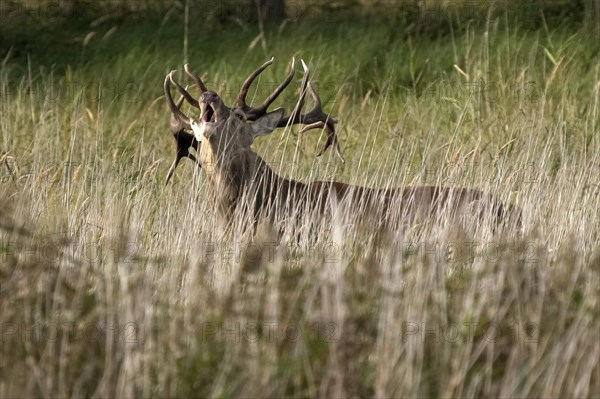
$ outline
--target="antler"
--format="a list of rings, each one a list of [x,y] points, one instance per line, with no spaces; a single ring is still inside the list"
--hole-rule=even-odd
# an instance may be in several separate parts
[[[291,115],[283,118],[276,127],[285,127],[297,124],[302,124],[307,125],[299,132],[305,132],[312,129],[325,129],[327,132],[327,140],[325,146],[318,154],[318,156],[322,155],[329,147],[333,145],[337,154],[343,162],[345,162],[335,130],[335,124],[337,120],[323,112],[321,100],[313,84],[309,81],[310,73],[308,68],[303,60],[301,60],[304,73],[301,85],[301,92],[300,97]],[[258,108],[251,107],[246,104],[246,95],[251,85],[258,75],[274,62],[272,57],[252,73],[243,83],[238,96],[237,103],[237,110],[241,111],[249,121],[254,121],[267,113],[267,109],[290,83],[295,73],[295,59],[292,58],[291,68],[287,77],[263,103]],[[304,104],[307,90],[310,93],[315,103],[314,107],[306,114],[301,113]]]
[[[165,184],[168,184],[174,173],[182,158],[186,157],[195,162],[198,167],[202,167],[200,163],[194,155],[188,150],[192,147],[197,150],[199,143],[196,139],[193,134],[187,132],[183,129],[191,129],[188,117],[180,111],[183,101],[186,97],[182,95],[176,104],[171,95],[169,85],[171,81],[172,71],[166,78],[164,83],[165,95],[169,106],[172,112],[170,126],[171,131],[176,141],[176,157],[167,174]],[[186,89],[181,88],[187,93],[187,86]]]
[[[300,130],[300,134],[312,129],[325,129],[327,132],[327,140],[323,148],[316,156],[321,156],[330,146],[334,146],[336,153],[343,162],[345,162],[340,146],[338,137],[335,131],[335,125],[338,121],[322,111],[322,102],[313,84],[309,81],[310,71],[302,59],[301,61],[304,72],[303,79],[301,85],[301,92],[300,97],[295,107],[290,116],[284,118],[279,122],[278,127],[285,127],[297,124],[302,124],[307,125]],[[304,114],[301,113],[305,100],[307,91],[309,92],[315,104],[311,110]]]
[[[182,87],[174,82],[172,75],[176,72],[173,69],[166,77],[164,83],[164,90],[167,103],[172,113],[183,125],[186,129],[191,129],[190,118],[183,113],[174,101],[171,94],[170,89],[170,84],[174,84],[181,93],[186,100],[189,96],[198,106],[198,102]]]
[[[172,75],[176,71],[172,71],[169,75],[169,80],[177,89],[189,104],[190,104],[196,108],[200,109],[199,103],[187,90],[188,87],[184,88],[175,80],[174,80]],[[201,93],[207,92],[207,89],[201,78],[190,70],[189,65],[187,62],[184,66],[185,73],[195,82],[199,89]]]
[[[246,120],[253,121],[266,114],[268,108],[291,82],[295,73],[295,60],[293,57],[289,74],[285,80],[277,87],[259,107],[251,107],[246,104],[246,95],[251,85],[258,75],[264,71],[269,66],[273,63],[275,57],[273,57],[262,65],[251,74],[248,77],[243,83],[238,96],[237,103],[237,109],[241,111],[246,115]]]
[[[301,85],[300,96],[290,116],[285,117],[280,120],[277,127],[285,127],[297,124],[306,125],[299,131],[303,133],[312,129],[324,129],[327,133],[327,140],[323,148],[317,155],[321,156],[329,147],[333,145],[337,154],[343,162],[345,162],[335,130],[336,119],[325,113],[322,109],[322,103],[314,85],[310,81],[310,72],[304,61],[301,60],[304,73]],[[197,148],[199,142],[190,134],[182,129],[191,129],[190,118],[180,110],[183,98],[196,108],[200,108],[199,103],[194,97],[173,78],[175,71],[171,71],[165,78],[164,87],[167,102],[173,114],[173,119],[182,127],[176,132],[172,129],[177,142],[177,156],[168,173],[167,183],[171,177],[181,158],[187,157],[199,163],[189,151],[190,146]],[[245,120],[255,121],[267,113],[268,108],[291,82],[295,73],[295,59],[292,58],[290,71],[284,80],[264,101],[259,107],[251,107],[246,104],[246,97],[249,89],[256,78],[268,67],[272,64],[275,59],[271,58],[249,75],[242,85],[237,100],[237,107],[231,111],[236,114],[242,114]],[[186,73],[196,84],[202,93],[208,90],[198,75],[191,71],[188,64],[185,64],[184,69]],[[309,112],[302,114],[307,91],[312,96],[315,105]],[[183,97],[175,104],[170,92],[170,84],[174,85]]]
[[[184,69],[187,75],[192,78],[198,87],[202,94],[203,93],[207,91],[207,89],[205,85],[198,75],[192,72],[189,68],[189,64],[187,62],[184,66]]]

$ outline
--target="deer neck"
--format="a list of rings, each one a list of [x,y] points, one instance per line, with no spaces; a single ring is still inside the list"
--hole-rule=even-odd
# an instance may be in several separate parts
[[[207,145],[202,145],[200,149],[200,159],[205,170],[210,188],[210,195],[217,205],[220,215],[228,224],[234,220],[236,208],[242,207],[253,210],[256,214],[267,210],[277,202],[285,202],[290,192],[298,189],[303,183],[289,180],[276,174],[262,158],[250,148],[231,149],[227,151],[219,151],[215,146]]]

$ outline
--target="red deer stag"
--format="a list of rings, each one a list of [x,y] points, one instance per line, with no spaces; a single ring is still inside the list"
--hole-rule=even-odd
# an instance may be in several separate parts
[[[514,212],[512,205],[505,206],[491,196],[477,189],[436,186],[410,186],[386,189],[367,188],[334,181],[318,181],[306,183],[281,177],[251,148],[255,137],[271,133],[275,129],[298,124],[305,125],[301,132],[313,129],[326,129],[327,141],[319,156],[331,145],[343,160],[334,126],[338,121],[322,111],[321,101],[314,86],[309,79],[309,70],[302,60],[304,74],[300,88],[300,96],[292,113],[286,117],[282,108],[267,112],[268,108],[289,84],[295,74],[294,61],[287,77],[261,105],[254,107],[246,105],[246,95],[255,78],[273,62],[273,58],[254,71],[243,83],[235,107],[227,107],[216,92],[208,90],[200,78],[185,65],[185,72],[197,85],[202,93],[198,101],[173,78],[174,70],[166,76],[164,83],[165,95],[172,114],[172,130],[177,142],[177,157],[168,174],[168,180],[182,157],[195,158],[188,152],[191,146],[197,150],[199,162],[206,169],[212,196],[223,222],[230,228],[237,218],[236,209],[249,211],[255,226],[261,216],[268,216],[271,221],[283,221],[298,217],[305,209],[321,212],[327,209],[328,201],[350,204],[349,213],[356,214],[355,209],[375,209],[379,218],[389,218],[395,211],[397,216],[411,220],[417,213],[429,217],[442,210],[455,214],[460,211],[469,212],[473,204],[478,204],[481,216],[488,215],[500,221]],[[172,84],[190,104],[201,111],[198,119],[186,116],[180,109],[182,99],[176,104],[169,89]],[[316,104],[309,112],[302,114],[306,93],[310,94]]]

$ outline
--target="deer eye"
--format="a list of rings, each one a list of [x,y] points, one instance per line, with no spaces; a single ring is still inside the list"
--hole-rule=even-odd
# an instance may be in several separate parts
[[[232,112],[234,115],[238,117],[238,119],[239,119],[245,122],[247,119],[247,118],[246,114],[242,111],[238,109],[234,109]]]

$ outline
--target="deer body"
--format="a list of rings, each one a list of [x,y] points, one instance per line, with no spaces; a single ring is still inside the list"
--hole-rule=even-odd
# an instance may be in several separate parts
[[[301,87],[301,96],[291,116],[285,118],[282,108],[268,113],[267,108],[290,82],[294,72],[293,63],[290,75],[260,107],[253,108],[246,105],[245,96],[253,79],[273,61],[261,65],[244,83],[235,108],[226,107],[217,93],[207,90],[199,77],[189,71],[186,64],[186,71],[196,82],[203,93],[197,101],[186,90],[173,80],[172,73],[165,78],[165,92],[172,114],[171,128],[178,144],[178,155],[167,177],[168,181],[180,158],[186,156],[194,160],[207,171],[211,199],[217,205],[218,213],[226,226],[232,226],[241,211],[251,214],[252,225],[256,225],[261,216],[267,216],[273,223],[299,217],[307,210],[324,213],[333,202],[348,205],[347,212],[355,216],[359,213],[368,211],[381,221],[390,219],[394,211],[397,218],[404,218],[410,221],[419,215],[429,218],[442,211],[453,215],[470,210],[470,205],[477,204],[479,208],[499,219],[515,211],[480,190],[457,187],[429,186],[410,186],[387,189],[378,189],[351,185],[339,182],[318,181],[307,183],[284,178],[276,174],[251,146],[256,137],[271,133],[274,129],[299,123],[307,125],[302,131],[320,127],[328,132],[328,140],[322,152],[332,144],[343,161],[334,127],[335,120],[321,110],[321,101],[308,78],[308,70],[304,64],[305,72]],[[176,105],[170,94],[170,84],[174,84],[188,102],[201,111],[200,119],[188,118],[180,109],[182,99]],[[306,92],[311,93],[316,106],[306,114],[301,113]],[[191,145],[196,149],[199,161],[188,152]]]
[[[217,205],[222,222],[229,227],[234,221],[237,209],[248,208],[253,212],[253,224],[257,223],[261,215],[267,215],[274,224],[291,215],[300,216],[306,209],[315,210],[321,214],[328,212],[332,199],[338,204],[350,204],[359,205],[347,210],[354,213],[357,209],[365,211],[377,210],[376,214],[381,219],[389,218],[388,209],[392,204],[396,206],[400,214],[410,221],[418,214],[429,217],[435,217],[437,212],[446,210],[445,205],[452,204],[452,213],[458,213],[476,201],[486,201],[488,206],[494,209],[500,219],[505,212],[501,204],[480,190],[474,189],[437,186],[408,186],[386,189],[370,188],[332,181],[303,182],[279,176],[252,148],[234,149],[220,143],[215,145],[209,140],[210,144],[202,147],[199,158],[205,169],[209,171],[208,178],[212,199]]]

